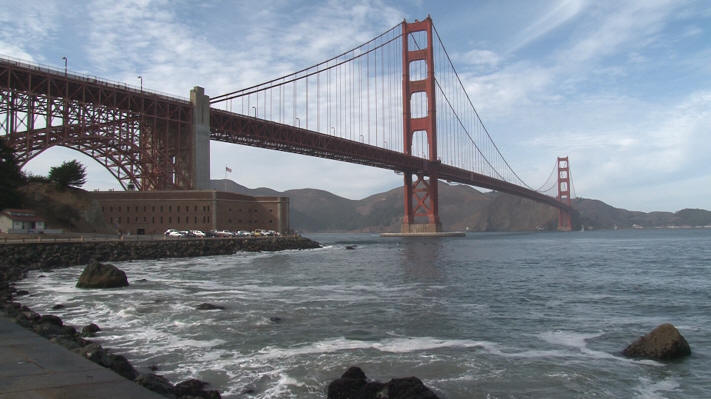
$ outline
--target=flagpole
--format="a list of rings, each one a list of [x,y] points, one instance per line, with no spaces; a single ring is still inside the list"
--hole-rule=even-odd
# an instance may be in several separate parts
[[[226,164],[225,169],[225,177],[223,181],[224,189],[225,193],[227,191],[226,186],[227,188],[227,172],[228,168]]]

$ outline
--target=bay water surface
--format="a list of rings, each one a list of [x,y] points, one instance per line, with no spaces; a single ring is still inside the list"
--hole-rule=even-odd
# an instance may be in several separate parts
[[[472,234],[459,238],[384,238],[368,234],[314,234],[308,236],[324,244],[322,249],[176,259],[148,260],[114,263],[128,274],[130,288],[85,291],[74,287],[83,266],[34,272],[16,285],[31,292],[21,301],[39,313],[60,315],[66,323],[80,327],[94,321],[102,329],[96,340],[126,357],[143,373],[151,366],[175,383],[191,377],[208,381],[227,398],[324,398],[328,383],[352,365],[360,366],[370,378],[386,381],[394,377],[417,376],[444,398],[711,398],[711,229],[685,230],[600,231],[568,233]],[[676,325],[692,347],[692,357],[668,363],[624,358],[619,352],[631,342],[665,321]],[[194,308],[203,302],[224,306],[225,310],[199,311]],[[53,311],[51,306],[62,303],[67,308]]]

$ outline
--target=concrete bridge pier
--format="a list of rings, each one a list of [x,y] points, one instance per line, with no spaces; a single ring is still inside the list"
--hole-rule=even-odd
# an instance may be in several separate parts
[[[210,97],[204,94],[204,88],[196,86],[190,92],[190,100],[193,106],[192,123],[192,144],[193,150],[192,175],[191,188],[197,190],[201,190],[210,189]]]

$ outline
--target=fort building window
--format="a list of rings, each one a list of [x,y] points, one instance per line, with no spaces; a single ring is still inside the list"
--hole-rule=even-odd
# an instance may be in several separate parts
[[[170,215],[168,218],[168,222],[169,224],[172,223],[172,218]]]
[[[160,222],[162,225],[163,221],[163,216],[160,216]]]

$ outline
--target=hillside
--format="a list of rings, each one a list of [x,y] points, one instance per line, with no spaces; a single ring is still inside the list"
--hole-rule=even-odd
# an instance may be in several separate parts
[[[70,188],[59,190],[51,183],[30,183],[18,189],[24,198],[23,207],[32,209],[46,221],[48,229],[61,229],[67,232],[100,233],[114,233],[117,231],[105,222],[101,208],[98,202],[90,197],[89,193],[83,189]]]
[[[349,231],[358,232],[399,232],[402,217],[403,196],[401,187],[358,200],[350,200],[322,190],[302,189],[279,192],[266,188],[250,189],[228,180],[212,180],[213,189],[232,191],[248,195],[276,195],[289,197],[291,206],[291,224],[294,229],[307,232]],[[558,211],[552,207],[522,198],[496,192],[483,193],[471,187],[440,182],[440,217],[444,228],[448,230],[491,231],[529,231],[539,229],[556,230]],[[573,205],[579,213],[573,215],[573,227],[578,230],[582,224],[588,229],[631,228],[636,225],[648,228],[668,226],[700,226],[711,225],[711,212],[698,209],[686,209],[675,213],[667,212],[636,212],[613,207],[599,200],[585,199],[575,199]]]

